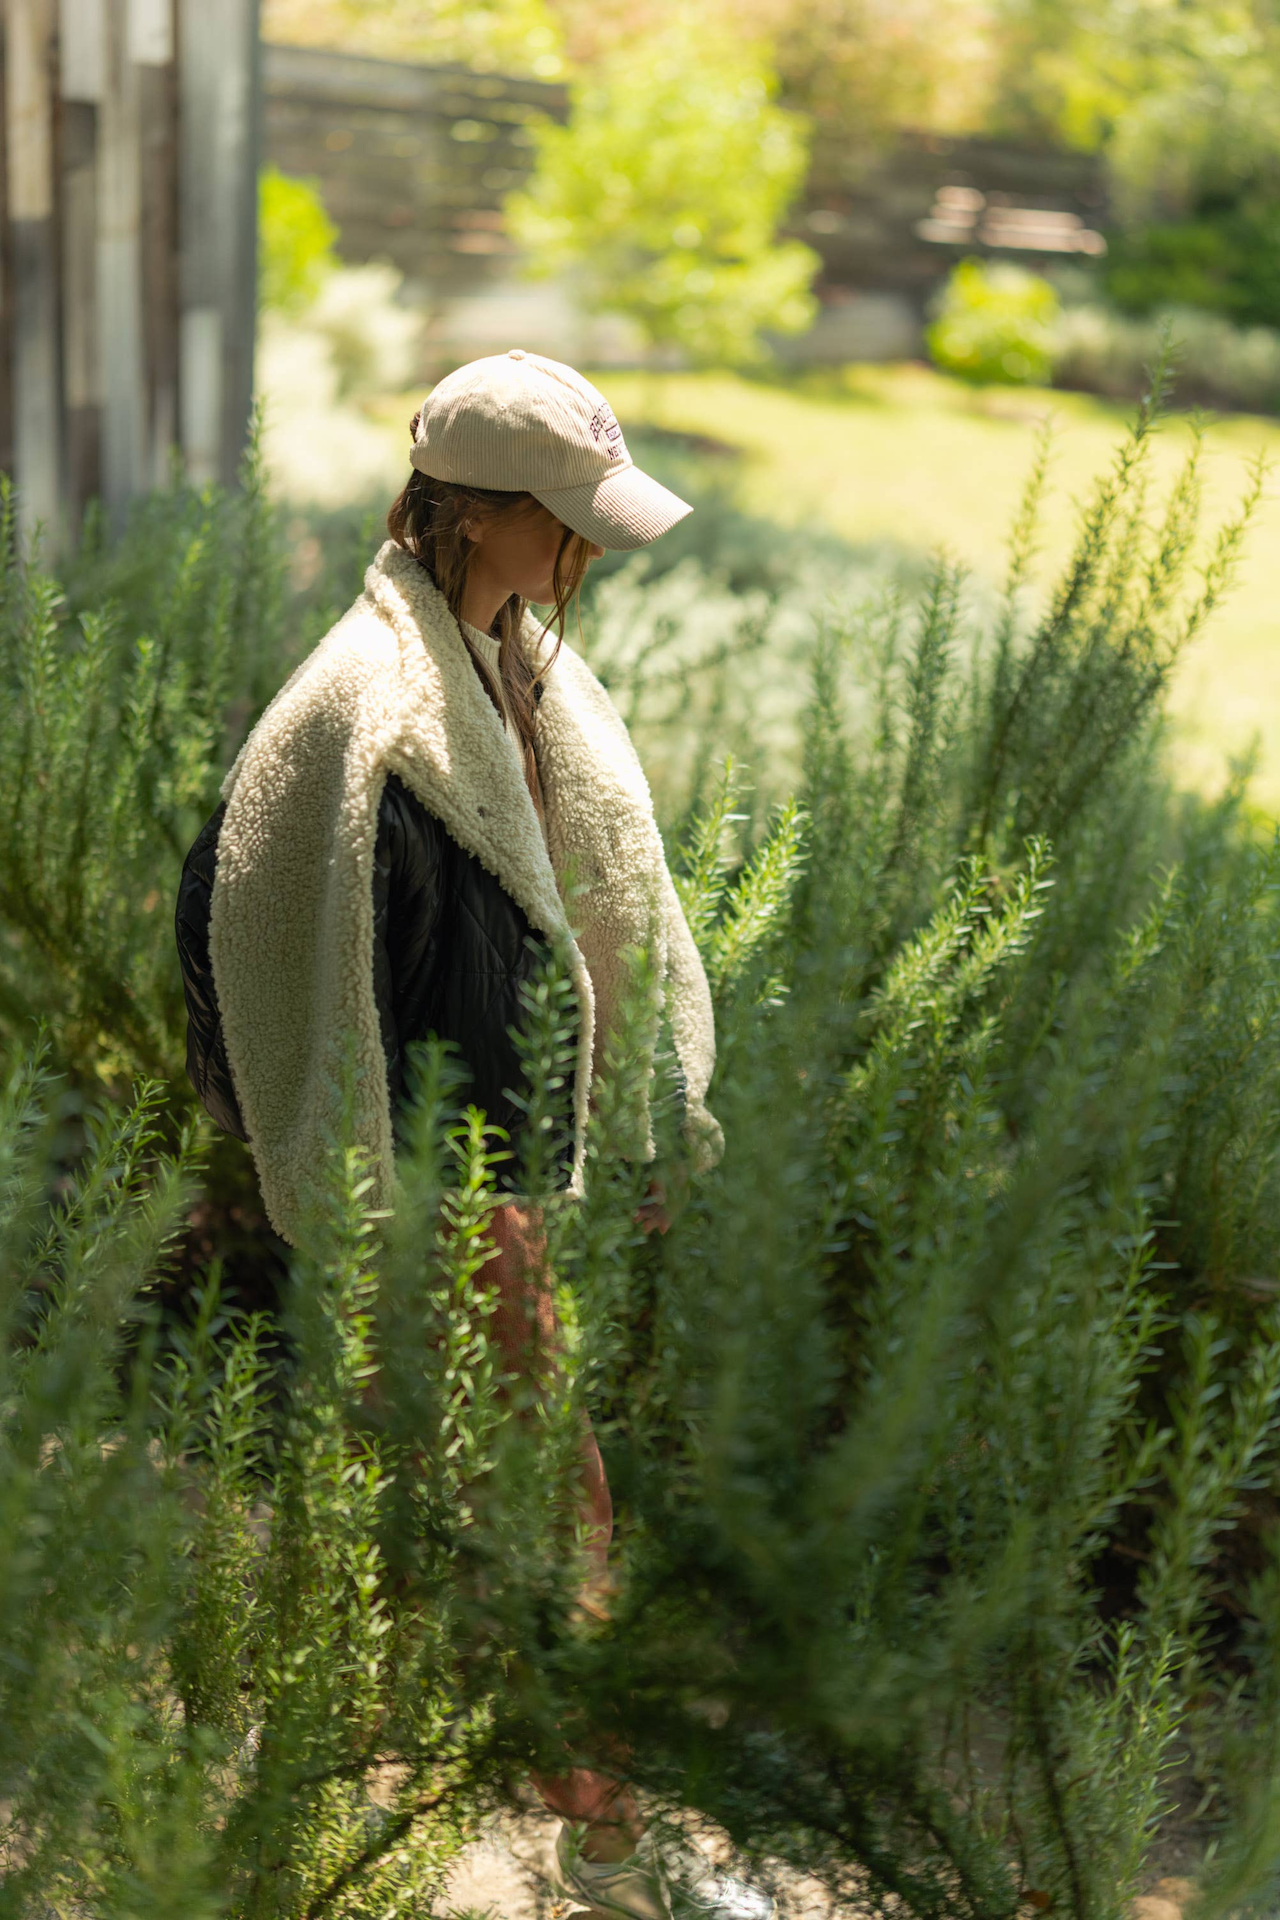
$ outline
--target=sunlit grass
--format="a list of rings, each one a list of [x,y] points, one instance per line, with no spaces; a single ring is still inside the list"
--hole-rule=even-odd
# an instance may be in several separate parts
[[[738,452],[733,462],[744,506],[792,524],[812,519],[860,543],[887,540],[901,546],[943,546],[975,568],[997,576],[1003,568],[1005,536],[1030,462],[1034,435],[1046,412],[1058,421],[1057,485],[1049,505],[1040,579],[1048,582],[1070,544],[1077,500],[1106,463],[1127,410],[1087,396],[1026,390],[979,395],[921,366],[850,366],[769,384],[725,373],[650,375],[610,371],[596,376],[626,424],[645,422],[706,437]],[[1220,785],[1228,758],[1259,734],[1263,749],[1256,796],[1270,810],[1280,812],[1280,492],[1273,482],[1254,529],[1236,591],[1180,669],[1173,700],[1181,776],[1209,789]],[[1280,422],[1235,415],[1213,425],[1206,468],[1206,508],[1211,524],[1243,490],[1247,463],[1259,447],[1280,456]],[[1187,424],[1173,416],[1165,426],[1154,464],[1159,477],[1172,473],[1186,445]]]

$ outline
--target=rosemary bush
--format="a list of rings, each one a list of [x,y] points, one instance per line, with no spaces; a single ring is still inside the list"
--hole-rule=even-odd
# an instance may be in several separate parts
[[[59,1063],[81,1081],[123,1089],[139,1074],[177,1078],[181,1064],[181,991],[172,959],[172,901],[182,857],[215,799],[229,748],[275,685],[284,654],[283,551],[252,447],[237,492],[175,486],[136,503],[124,538],[112,546],[100,516],[90,518],[81,547],[59,577],[18,546],[12,485],[0,475],[0,798],[5,826],[0,838],[0,1031],[13,1038],[44,1019]]]
[[[544,1205],[562,1345],[531,1381],[503,1379],[482,1270],[503,1142],[459,1098],[447,1054],[424,1047],[397,1213],[372,1216],[360,1154],[334,1139],[324,1202],[277,1317],[237,1313],[207,1273],[180,1327],[150,1305],[202,1171],[203,1134],[161,1127],[158,1086],[93,1120],[80,1164],[62,1167],[46,1066],[15,1049],[0,1120],[0,1254],[7,1336],[0,1359],[0,1796],[6,1807],[1,1913],[390,1916],[440,1909],[442,1871],[478,1818],[516,1796],[522,1775],[619,1753],[658,1817],[712,1819],[740,1849],[917,1916],[994,1920],[1036,1908],[1101,1920],[1125,1910],[1178,1764],[1195,1768],[1217,1829],[1203,1912],[1271,1911],[1280,1874],[1280,1563],[1272,1528],[1280,1418],[1280,1297],[1268,1267],[1276,1238],[1278,849],[1250,829],[1244,776],[1212,807],[1173,794],[1161,769],[1160,698],[1172,666],[1228,586],[1251,502],[1204,546],[1198,539],[1198,452],[1157,512],[1145,480],[1159,386],[1082,513],[1075,556],[1039,615],[1024,612],[1045,459],[1013,533],[1006,596],[975,637],[957,571],[940,564],[921,590],[830,604],[809,647],[791,802],[758,801],[704,743],[669,768],[673,861],[717,999],[725,1162],[700,1182],[681,1178],[677,1094],[662,1045],[655,1127],[673,1206],[670,1232],[646,1238],[634,1217],[650,1172],[624,1155],[650,995],[644,964],[597,1093],[585,1200]],[[529,996],[527,1192],[543,1195],[556,1161],[573,1022],[566,982],[551,968]],[[580,1607],[573,1495],[584,1412],[599,1433],[618,1507],[617,1590],[605,1620]],[[669,635],[714,738],[718,680],[736,665],[718,637]],[[615,684],[644,696],[644,664],[617,652]]]

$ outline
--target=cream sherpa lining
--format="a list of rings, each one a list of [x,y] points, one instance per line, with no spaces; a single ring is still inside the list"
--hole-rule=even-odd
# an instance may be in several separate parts
[[[366,571],[364,592],[295,672],[258,721],[227,777],[211,913],[210,950],[229,1063],[270,1219],[296,1245],[304,1230],[309,1192],[339,1118],[338,1066],[345,1035],[355,1047],[355,1139],[370,1152],[376,1205],[394,1206],[396,1181],[386,1070],[373,987],[372,869],[380,798],[388,771],[395,772],[465,850],[478,858],[565,959],[580,1008],[572,1190],[581,1191],[591,1069],[617,1018],[629,981],[628,950],[647,945],[653,957],[686,1086],[686,1132],[698,1163],[710,1164],[721,1150],[720,1129],[704,1104],[715,1056],[713,1018],[707,980],[668,872],[643,771],[613,703],[580,657],[564,645],[544,680],[535,733],[548,824],[545,842],[517,756],[466,652],[456,621],[425,569],[389,540]],[[574,877],[574,940],[556,874]],[[524,638],[532,648],[540,631],[531,619]]]

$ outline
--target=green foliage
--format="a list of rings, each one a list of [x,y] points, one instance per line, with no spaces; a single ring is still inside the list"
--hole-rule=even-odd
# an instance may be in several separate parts
[[[5,1673],[0,1728],[0,1771],[6,1780],[6,1868],[0,1910],[17,1916],[80,1897],[102,1912],[162,1913],[171,1899],[193,1914],[213,1914],[203,1867],[204,1838],[189,1828],[200,1768],[185,1751],[156,1651],[168,1628],[180,1509],[162,1491],[150,1452],[147,1397],[121,1392],[117,1373],[139,1287],[171,1241],[193,1170],[188,1142],[175,1159],[158,1156],[155,1125],[162,1087],[143,1086],[132,1105],[96,1123],[74,1184],[48,1206],[49,1086],[39,1055],[6,1075],[0,1101],[4,1339],[0,1351],[0,1434],[5,1492],[0,1518]]]
[[[1174,304],[1214,311],[1232,310],[1235,298],[1234,275],[1240,263],[1221,223],[1187,221],[1147,225],[1127,234],[1122,230],[1111,236],[1105,270],[1105,286],[1110,297],[1123,312],[1134,314],[1148,313],[1156,306]]]
[[[930,4],[888,12],[870,0],[790,0],[765,10],[772,21],[775,52],[786,98],[804,107],[846,153],[853,142],[862,155],[874,144],[891,143],[902,129],[930,129],[949,136],[981,128],[988,103],[993,47],[992,18],[967,0],[930,0]]]
[[[1243,325],[1280,326],[1280,217],[1269,194],[1241,204],[1205,208],[1197,218],[1175,222],[1149,223],[1111,234],[1104,278],[1107,294],[1124,313],[1146,314],[1161,306],[1185,306],[1225,315]]]
[[[1202,307],[1248,324],[1275,325],[1280,317],[1280,286],[1276,266],[1276,192],[1280,177],[1280,39],[1272,10],[1258,0],[1203,0],[1194,7],[1128,6],[1073,0],[1063,7],[1043,0],[1005,0],[1001,37],[1003,79],[997,90],[997,119],[1003,132],[1057,139],[1104,154],[1111,179],[1114,219],[1104,271],[1108,292],[1126,311],[1144,314],[1168,305]]]
[[[1202,436],[1199,430],[1158,517],[1148,522],[1150,449],[1167,376],[1167,361],[1158,365],[1129,437],[1085,506],[1077,546],[1056,593],[1020,656],[1012,649],[1012,605],[1023,579],[1049,445],[1043,445],[1015,531],[1004,616],[998,627],[986,686],[986,724],[974,742],[974,833],[984,844],[1005,816],[1024,832],[1062,834],[1155,707],[1173,666],[1203,626],[1231,582],[1246,528],[1260,500],[1266,473],[1260,460],[1238,514],[1223,524],[1201,566],[1198,586],[1185,594],[1201,503]]]
[[[96,518],[60,578],[19,548],[12,486],[0,475],[0,799],[6,827],[0,838],[0,1035],[24,1039],[35,1021],[47,1021],[59,1063],[82,1077],[123,1087],[137,1074],[178,1075],[185,1018],[173,959],[172,906],[182,857],[215,799],[233,737],[271,689],[282,655],[283,548],[252,447],[237,493],[176,486],[137,503],[123,538],[112,544]]]
[[[674,1219],[650,1238],[635,1219],[652,1168],[627,1154],[655,1008],[646,956],[594,1087],[584,1199],[554,1195],[575,1041],[572,995],[554,964],[530,987],[525,1048],[530,1113],[519,1184],[543,1208],[562,1339],[526,1377],[506,1378],[484,1261],[505,1142],[458,1098],[446,1049],[422,1047],[395,1214],[373,1215],[360,1153],[334,1139],[324,1197],[278,1318],[234,1314],[206,1274],[181,1325],[159,1325],[150,1302],[200,1165],[192,1136],[161,1149],[158,1088],[92,1120],[80,1164],[63,1166],[45,1065],[13,1055],[0,1102],[0,1706],[1,1912],[362,1917],[437,1906],[447,1860],[529,1768],[548,1774],[622,1748],[648,1806],[673,1822],[704,1815],[739,1849],[820,1875],[836,1895],[935,1920],[1016,1920],[1030,1895],[1077,1920],[1119,1920],[1187,1744],[1219,1814],[1205,1913],[1263,1911],[1276,1879],[1279,1556],[1271,1529],[1243,1559],[1238,1538],[1274,1497],[1280,1458],[1280,1310],[1268,1275],[1280,1194],[1280,849],[1247,833],[1244,778],[1212,809],[1170,794],[1160,767],[1160,699],[1171,667],[1228,586],[1254,496],[1205,541],[1199,527],[1200,447],[1160,501],[1150,478],[1161,369],[1130,434],[1082,507],[1076,550],[1043,610],[1025,606],[1051,449],[1043,445],[1013,531],[1006,589],[974,638],[960,570],[940,562],[918,589],[831,599],[808,645],[795,802],[750,808],[742,769],[687,759],[673,864],[716,997],[724,1163],[697,1183],[682,1179],[678,1085],[660,1032],[654,1127]],[[612,654],[622,695],[677,661],[709,735],[734,661],[693,618],[699,587],[686,578],[637,652]],[[584,1558],[574,1509],[584,1414],[600,1436],[617,1505],[616,1595],[604,1620],[577,1605]]]
[[[287,314],[298,313],[312,301],[337,263],[334,247],[339,232],[321,200],[318,181],[289,176],[273,165],[262,168],[259,177],[259,302],[262,308]]]
[[[1045,279],[1007,263],[986,264],[976,259],[965,259],[955,266],[937,302],[925,337],[930,357],[937,366],[975,384],[1046,384],[1052,374],[1055,327],[1059,311],[1058,295]]]
[[[1146,318],[1128,317],[1100,304],[1086,303],[1065,307],[1057,328],[1053,383],[1128,400],[1136,398],[1146,385],[1147,369],[1158,353],[1162,335],[1171,335],[1176,344],[1175,394],[1179,403],[1256,412],[1280,411],[1280,332],[1268,327],[1239,327],[1216,313],[1185,307],[1162,308]]]
[[[537,165],[529,186],[506,201],[507,222],[538,274],[571,269],[589,310],[627,314],[654,345],[678,348],[695,361],[742,363],[761,356],[760,332],[793,333],[809,325],[815,308],[808,289],[818,261],[812,250],[795,241],[777,242],[774,230],[803,181],[808,149],[801,120],[773,104],[773,78],[752,44],[716,28],[675,20],[642,44],[613,50],[574,86],[572,117],[566,127],[548,121],[537,128]]]
[[[429,64],[460,64],[474,71],[529,75],[545,81],[563,74],[563,35],[559,15],[542,0],[442,0],[425,10],[418,0],[263,0],[262,33],[265,41],[329,47],[361,56]]]
[[[1162,171],[1173,193],[1190,178],[1237,177],[1262,155],[1275,152],[1275,20],[1260,0],[1204,0],[1193,9],[1121,6],[1110,0],[1003,0],[999,30],[1000,77],[992,115],[1000,130],[1025,137],[1049,135],[1081,149],[1116,151],[1122,180],[1147,185]]]
[[[224,1317],[212,1275],[190,1329],[162,1359],[152,1337],[128,1363],[128,1327],[192,1184],[189,1142],[174,1159],[159,1153],[152,1120],[158,1088],[98,1128],[73,1188],[42,1215],[46,1094],[38,1068],[11,1076],[3,1105],[5,1351],[0,1423],[5,1470],[3,1744],[5,1876],[0,1913],[25,1915],[54,1903],[112,1914],[365,1915],[429,1896],[456,1842],[474,1727],[466,1715],[453,1725],[438,1666],[439,1620],[390,1608],[376,1529],[390,1491],[385,1447],[362,1432],[369,1345],[369,1233],[357,1160],[337,1154],[321,1253],[298,1271],[285,1364],[262,1322]],[[445,1280],[473,1261],[474,1226],[448,1255]]]

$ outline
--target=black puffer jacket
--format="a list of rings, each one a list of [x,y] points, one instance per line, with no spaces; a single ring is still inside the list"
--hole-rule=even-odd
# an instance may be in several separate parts
[[[505,1128],[517,1155],[524,1116],[513,1097],[525,1088],[520,1061],[510,1030],[521,1023],[520,987],[547,958],[547,944],[532,932],[525,913],[475,857],[465,852],[414,794],[393,774],[388,776],[380,802],[374,864],[374,990],[386,1056],[393,1117],[402,1107],[405,1047],[432,1034],[454,1043],[470,1077],[462,1097],[484,1108],[489,1122]],[[221,1129],[246,1138],[224,1045],[209,952],[210,903],[224,803],[213,814],[191,847],[181,875],[175,921],[188,1015],[187,1072],[203,1104]],[[512,1188],[514,1173],[501,1183]]]

